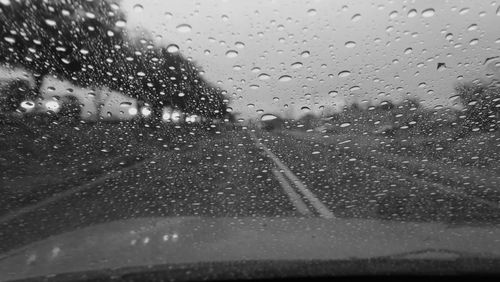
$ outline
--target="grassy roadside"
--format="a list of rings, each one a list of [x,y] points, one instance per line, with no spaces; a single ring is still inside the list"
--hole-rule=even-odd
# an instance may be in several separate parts
[[[0,215],[12,210],[40,201],[54,194],[90,181],[100,176],[132,165],[142,160],[147,159],[166,151],[175,150],[194,143],[205,135],[210,133],[200,126],[187,128],[167,125],[157,129],[129,122],[115,123],[81,123],[71,124],[62,122],[48,123],[26,119],[22,120],[5,118],[0,126]]]

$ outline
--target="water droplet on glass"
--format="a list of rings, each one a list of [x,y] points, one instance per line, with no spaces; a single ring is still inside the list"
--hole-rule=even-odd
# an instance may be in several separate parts
[[[398,12],[396,11],[392,11],[389,15],[390,18],[393,19],[397,17],[398,16]]]
[[[348,77],[351,73],[350,71],[346,70],[340,72],[339,71],[338,76],[342,78]]]
[[[307,12],[307,13],[309,16],[313,16],[317,14],[317,11],[314,9],[309,9]]]
[[[416,9],[412,9],[408,12],[407,16],[410,18],[412,18],[416,16],[417,15],[417,11]]]
[[[245,47],[245,44],[242,42],[235,42],[235,47],[241,49]]]
[[[249,88],[254,90],[259,88],[261,86],[254,84],[253,84],[249,86]]]
[[[426,9],[422,11],[422,16],[425,18],[431,17],[435,15],[435,10],[431,8],[427,9]]]
[[[116,26],[122,28],[126,26],[126,22],[122,20],[120,20],[116,22],[115,25]]]
[[[469,12],[470,9],[468,8],[462,8],[459,12],[460,15],[463,15]]]
[[[477,39],[473,39],[468,43],[471,45],[477,45],[479,40]]]
[[[301,111],[305,112],[309,112],[312,110],[308,107],[306,106],[302,106],[304,107],[301,107]]]
[[[351,125],[351,123],[346,123],[348,122],[340,124],[341,129],[342,128],[347,127]]]
[[[238,56],[238,52],[234,50],[230,50],[225,53],[226,57],[230,58],[234,58]]]
[[[137,4],[133,6],[133,11],[136,12],[142,12],[144,8],[143,7],[142,5],[138,4]]]
[[[261,74],[257,77],[261,80],[266,80],[270,79],[270,75],[266,74],[267,73],[263,73]]]
[[[304,65],[300,62],[296,62],[291,65],[292,69],[298,69],[302,67]]]
[[[167,46],[167,52],[171,53],[175,53],[179,51],[179,46],[174,44],[171,44]]]
[[[345,42],[345,47],[348,48],[354,48],[356,45],[357,44],[353,41],[349,41]]]
[[[361,20],[361,14],[356,14],[352,16],[351,21],[355,22],[359,22],[357,21]]]
[[[272,114],[265,114],[261,117],[261,121],[268,121],[272,120],[277,119],[277,116],[276,116]]]
[[[284,75],[280,77],[279,76],[279,81],[282,82],[287,82],[292,80],[292,77],[288,75]]]
[[[55,26],[56,24],[56,22],[55,21],[50,19],[46,19],[45,22],[47,25],[51,26]]]
[[[310,56],[310,52],[308,51],[304,51],[301,53],[301,57],[306,58]]]
[[[473,31],[478,29],[478,25],[476,24],[472,24],[466,29],[469,31]]]
[[[192,27],[190,25],[186,24],[181,24],[176,27],[176,30],[181,33],[186,33],[191,31]]]

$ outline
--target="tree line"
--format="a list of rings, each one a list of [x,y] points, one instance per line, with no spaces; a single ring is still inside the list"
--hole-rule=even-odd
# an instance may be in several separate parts
[[[222,91],[201,77],[197,66],[186,58],[175,48],[159,47],[154,45],[151,39],[136,40],[130,37],[126,30],[126,16],[117,4],[110,1],[84,0],[21,0],[0,3],[0,64],[12,67],[21,67],[33,73],[35,80],[35,88],[24,91],[26,98],[34,99],[39,97],[43,78],[48,75],[54,75],[62,79],[68,80],[79,87],[106,87],[113,91],[117,91],[151,105],[154,117],[160,119],[162,110],[166,105],[191,114],[195,114],[209,118],[222,118],[226,113],[226,101]]]

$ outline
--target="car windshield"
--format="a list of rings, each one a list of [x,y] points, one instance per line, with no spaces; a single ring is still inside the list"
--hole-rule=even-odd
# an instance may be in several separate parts
[[[461,257],[500,259],[500,34],[500,2],[492,0],[446,1],[268,0],[256,1],[218,0],[189,1],[91,0],[0,0],[0,281],[99,270],[209,262],[282,261],[352,261],[381,257],[414,262],[423,259],[451,260]]]

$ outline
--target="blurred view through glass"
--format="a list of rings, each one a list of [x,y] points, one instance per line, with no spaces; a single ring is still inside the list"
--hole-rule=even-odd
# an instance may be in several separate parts
[[[309,231],[308,244],[320,248],[343,233],[353,245],[366,236],[369,247],[351,254],[354,249],[346,249],[346,258],[367,257],[430,249],[443,249],[477,255],[486,253],[497,259],[500,254],[500,82],[500,1],[272,1],[0,0],[0,255],[0,280],[98,268],[81,258],[68,264],[55,263],[56,256],[79,257],[111,238],[121,238],[128,244],[182,243],[183,238],[190,238],[189,245],[178,245],[198,252],[206,242],[193,235],[204,227],[224,235],[210,237],[210,242],[229,243],[236,234],[266,232],[277,242],[293,242]],[[132,257],[134,253],[108,253],[104,261],[116,268],[141,262],[114,262],[119,256]],[[180,232],[161,233],[159,225],[167,219],[169,228],[191,226]],[[291,224],[297,237],[283,239],[281,231],[288,230],[275,222]],[[206,251],[223,260],[234,260],[237,255]],[[237,221],[246,232],[223,233]],[[171,262],[168,253],[158,261],[144,262],[141,266]],[[158,240],[139,232],[156,228]],[[183,220],[195,218],[202,220],[187,226]],[[425,243],[409,243],[415,234]],[[250,252],[249,256],[258,259],[261,254]],[[250,222],[263,222],[258,229]],[[386,249],[376,249],[381,241]]]

